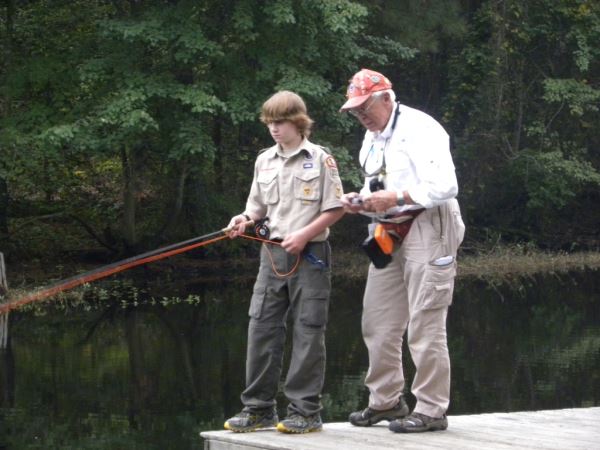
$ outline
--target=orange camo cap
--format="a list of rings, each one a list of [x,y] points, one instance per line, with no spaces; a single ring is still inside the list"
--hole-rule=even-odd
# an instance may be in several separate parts
[[[352,77],[346,93],[347,100],[339,110],[342,111],[358,107],[368,99],[374,92],[390,89],[392,88],[392,84],[387,77],[378,72],[369,69],[363,68]]]

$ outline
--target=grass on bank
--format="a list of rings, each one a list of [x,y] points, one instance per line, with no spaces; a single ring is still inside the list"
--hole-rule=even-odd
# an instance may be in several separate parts
[[[476,278],[494,285],[509,281],[517,282],[537,274],[558,274],[576,271],[600,269],[600,252],[547,252],[528,246],[499,246],[487,251],[481,251],[477,254],[458,254],[458,278]],[[164,287],[167,293],[177,288],[176,284],[189,282],[189,276],[176,276],[193,271],[195,283],[202,282],[219,285],[225,278],[231,282],[252,283],[259,263],[256,258],[236,259],[233,268],[230,260],[212,260],[185,258],[180,257],[172,259],[168,266],[155,267],[155,274],[172,271],[169,283]],[[62,304],[62,309],[80,304],[89,309],[89,297],[98,298],[101,305],[105,305],[105,301],[110,299],[114,287],[119,286],[115,291],[121,298],[125,291],[133,293],[127,301],[120,299],[124,306],[136,303],[136,299],[141,292],[136,288],[137,282],[125,276],[124,278],[108,278],[109,284],[97,283],[64,292],[52,297],[52,304]],[[93,267],[83,268],[76,264],[63,266],[58,270],[49,270],[47,265],[32,264],[19,267],[27,280],[22,279],[18,284],[18,277],[13,272],[13,283],[7,299],[0,296],[0,303],[7,300],[12,301],[29,294],[49,282],[49,278],[53,282]],[[368,266],[368,257],[359,249],[334,251],[333,278],[366,280]],[[22,309],[44,310],[43,303],[30,305]],[[176,301],[188,303],[195,300],[189,297]],[[168,298],[159,296],[167,294],[158,292],[159,302]],[[211,274],[207,265],[217,272]]]
[[[459,261],[459,276],[474,276],[480,278],[489,278],[513,276],[525,276],[537,273],[557,273],[590,269],[597,270],[600,266],[600,252],[594,252],[546,252],[539,250],[528,250],[524,252],[521,248],[510,247],[498,249],[486,254],[464,256]]]
[[[600,252],[547,252],[526,246],[514,245],[516,246],[499,246],[488,251],[475,254],[459,254],[457,278],[472,277],[493,281],[506,278],[525,277],[540,273],[562,273],[590,269],[596,270],[600,268]],[[350,251],[336,252],[335,256],[336,266],[334,270],[334,274],[353,278],[366,276],[367,257],[358,251]]]
[[[499,245],[487,250],[480,250],[476,253],[466,252],[459,250],[457,278],[472,277],[495,282],[538,274],[600,269],[600,251],[556,252],[547,252],[528,245]],[[258,266],[258,260],[256,256],[225,258],[190,258],[180,255],[163,261],[152,263],[145,269],[136,270],[150,270],[153,277],[167,274],[172,283],[183,282],[192,277],[195,282],[220,283],[225,279],[233,282],[254,280]],[[52,264],[42,260],[34,260],[19,264],[7,265],[8,284],[13,297],[18,291],[25,292],[32,288],[56,282],[99,267],[99,265],[75,263]],[[333,276],[352,279],[366,279],[369,260],[360,248],[344,249],[334,249],[333,260]],[[126,272],[119,278],[128,278]]]

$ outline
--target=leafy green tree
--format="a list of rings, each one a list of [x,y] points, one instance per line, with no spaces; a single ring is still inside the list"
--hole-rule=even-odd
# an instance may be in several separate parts
[[[349,179],[358,180],[342,138],[353,123],[337,112],[347,76],[355,70],[358,61],[398,53],[397,44],[391,40],[372,40],[363,34],[368,9],[352,1],[284,0],[266,2],[253,0],[148,2],[54,2],[51,8],[45,1],[17,3],[14,33],[21,57],[3,72],[5,102],[21,107],[2,117],[1,145],[11,152],[5,156],[9,184],[18,200],[36,200],[80,223],[104,245],[115,250],[136,251],[177,232],[187,235],[219,226],[244,203],[256,150],[271,141],[256,118],[262,102],[277,89],[292,89],[305,97],[318,124],[319,140],[331,146],[340,163],[348,166]],[[16,187],[20,178],[26,178],[32,182]]]
[[[82,155],[62,143],[74,133],[68,123],[76,119],[78,112],[75,106],[79,101],[77,64],[85,55],[85,48],[92,39],[91,23],[103,12],[98,4],[91,5],[84,1],[66,2],[55,2],[51,7],[45,2],[28,2],[8,1],[3,11],[0,46],[7,57],[0,69],[0,164],[1,176],[6,183],[6,194],[12,206],[2,211],[15,217],[56,213],[60,210],[53,205],[63,195],[65,187],[76,184],[72,168],[75,163],[82,161]]]
[[[447,61],[450,55],[461,46],[468,26],[462,1],[456,0],[438,0],[434,1],[410,0],[389,1],[385,0],[363,1],[363,5],[369,8],[368,32],[380,39],[385,38],[397,43],[398,53],[390,58],[384,54],[375,64],[392,79],[399,100],[407,104],[424,110],[441,120],[440,104],[446,88],[448,74]]]
[[[314,139],[330,148],[338,160],[348,190],[361,183],[354,158],[364,130],[338,111],[348,78],[361,66],[380,70],[391,76],[401,101],[420,108],[440,119],[451,135],[461,190],[461,200],[472,238],[481,230],[558,246],[597,242],[599,141],[594,125],[598,120],[598,72],[599,5],[591,0],[480,1],[440,0],[363,1],[335,0],[177,0],[85,0],[4,0],[0,16],[0,218],[0,235],[25,248],[40,248],[37,254],[50,253],[46,247],[52,241],[55,249],[85,247],[89,235],[113,252],[134,252],[177,238],[215,230],[243,206],[257,150],[272,142],[257,118],[261,103],[277,89],[292,89],[303,95],[316,122]]]
[[[591,194],[600,184],[598,169],[598,135],[590,124],[598,121],[598,91],[599,48],[594,43],[600,40],[600,8],[596,2],[575,0],[561,2],[545,1],[523,2],[507,0],[483,2],[474,12],[468,37],[463,50],[451,60],[450,88],[446,98],[445,116],[455,133],[468,217],[481,226],[493,227],[515,237],[563,244],[573,242],[573,236],[564,234],[573,214],[589,214]],[[579,229],[580,233],[591,233],[591,229]]]

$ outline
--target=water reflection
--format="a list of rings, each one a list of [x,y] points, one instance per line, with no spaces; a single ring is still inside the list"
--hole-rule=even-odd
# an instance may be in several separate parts
[[[219,287],[196,286],[190,303],[169,301],[147,304],[142,293],[125,289],[120,295],[135,297],[136,308],[110,300],[111,306],[85,311],[82,307],[64,312],[46,308],[36,313],[12,314],[9,348],[0,354],[0,444],[12,448],[202,448],[197,431],[221,428],[224,418],[240,410],[239,395],[243,387],[248,300],[251,285]],[[597,271],[510,281],[494,286],[481,281],[458,280],[448,324],[450,354],[452,361],[452,401],[449,414],[590,406],[600,405],[600,292]],[[328,361],[323,414],[325,421],[344,421],[349,411],[363,407],[368,396],[362,384],[367,366],[367,355],[360,334],[360,322],[362,282],[337,279],[334,288],[328,332]],[[410,378],[414,369],[408,356],[405,362]],[[279,406],[284,408],[287,402],[282,398]]]

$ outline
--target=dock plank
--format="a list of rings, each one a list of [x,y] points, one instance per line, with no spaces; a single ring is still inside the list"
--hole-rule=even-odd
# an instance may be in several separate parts
[[[453,416],[449,416],[449,427],[447,431],[410,434],[400,434],[389,432],[386,421],[371,427],[355,427],[347,423],[324,423],[323,431],[301,435],[289,435],[278,432],[274,429],[261,430],[256,432],[240,434],[227,431],[208,431],[200,433],[205,442],[204,446],[205,450],[255,450],[259,449],[272,450],[342,450],[349,449],[376,450],[400,447],[404,450],[443,449],[451,448],[472,450],[535,449],[562,450],[566,449],[583,450],[600,449],[600,407],[585,408]]]

